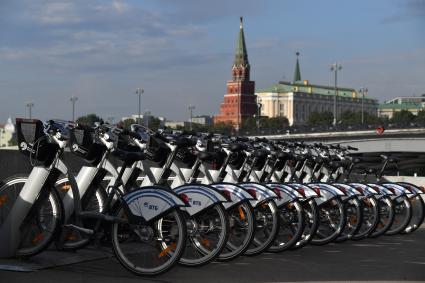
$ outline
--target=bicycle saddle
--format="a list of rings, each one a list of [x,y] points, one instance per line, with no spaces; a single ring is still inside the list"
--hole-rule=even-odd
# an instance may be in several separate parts
[[[230,151],[235,152],[241,151],[242,150],[246,148],[246,146],[240,143],[232,143],[229,147]]]
[[[113,155],[122,161],[129,164],[138,161],[143,160],[146,158],[143,152],[136,152],[126,151],[119,149],[115,149],[112,153]]]
[[[219,158],[219,154],[216,152],[200,152],[199,151],[198,156],[201,161],[213,161]]]

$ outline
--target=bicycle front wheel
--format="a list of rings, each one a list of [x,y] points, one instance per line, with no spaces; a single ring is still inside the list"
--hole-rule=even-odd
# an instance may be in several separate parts
[[[127,222],[128,217],[121,206],[117,211],[116,216],[125,221],[118,223],[112,223],[111,228],[112,247],[117,258],[124,267],[137,275],[150,276],[158,275],[165,272],[174,266],[178,261],[183,253],[186,242],[186,224],[183,216],[179,209],[172,210],[166,215],[158,220],[149,223],[145,225],[134,225]]]
[[[60,230],[63,222],[63,207],[57,192],[49,187],[46,187],[40,192],[26,217],[20,227],[20,243],[15,256],[22,257],[31,257],[41,252],[47,248]],[[5,180],[0,185],[0,227],[6,219],[27,180],[27,176],[15,176]]]

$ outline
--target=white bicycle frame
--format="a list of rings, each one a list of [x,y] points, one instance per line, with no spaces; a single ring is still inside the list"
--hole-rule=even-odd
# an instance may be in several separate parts
[[[58,151],[52,163],[49,167],[41,166],[34,166],[26,181],[4,223],[0,228],[0,254],[1,258],[13,257],[18,249],[20,237],[20,233],[19,229],[23,221],[34,204],[39,194],[45,185],[48,178],[55,168],[65,175],[68,175],[68,169],[61,159],[59,157],[59,151]],[[61,149],[66,147],[67,142],[60,140],[56,137],[52,136],[53,140],[58,144]],[[75,184],[75,179],[69,174],[70,182]]]

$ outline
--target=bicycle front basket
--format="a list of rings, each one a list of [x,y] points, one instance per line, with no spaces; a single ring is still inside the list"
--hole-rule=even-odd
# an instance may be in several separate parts
[[[83,158],[90,163],[94,165],[99,162],[103,154],[106,149],[105,146],[99,143],[95,142],[95,131],[91,128],[79,125],[79,126],[75,128],[70,131],[70,147],[72,152],[76,155]]]
[[[45,162],[52,159],[52,157],[56,152],[57,146],[48,142],[48,138],[43,130],[43,124],[40,120],[32,119],[16,118],[17,139],[20,152],[29,157],[33,159],[38,161]]]

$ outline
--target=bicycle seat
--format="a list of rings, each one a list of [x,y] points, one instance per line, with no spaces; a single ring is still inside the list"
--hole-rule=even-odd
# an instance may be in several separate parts
[[[172,143],[178,147],[187,147],[195,145],[196,143],[195,141],[189,138],[184,137],[180,137],[182,138],[179,138],[172,140]]]
[[[325,159],[319,156],[312,156],[312,160],[317,163],[320,164],[324,163],[325,161]]]
[[[113,154],[113,155],[122,161],[129,164],[138,161],[143,160],[146,158],[143,152],[135,152],[125,151],[120,149],[116,149],[112,152]]]
[[[219,154],[216,152],[199,152],[198,154],[198,158],[202,161],[213,161],[219,158]]]
[[[259,150],[255,150],[253,154],[254,156],[260,158],[265,157],[269,154],[268,153],[267,151],[262,149],[257,149]]]
[[[400,161],[400,159],[399,158],[385,155],[380,155],[380,157],[384,160],[388,160],[389,163],[392,163]]]
[[[230,151],[235,152],[241,151],[241,150],[245,149],[245,146],[243,144],[237,143],[232,143],[229,147]]]
[[[292,155],[290,153],[284,152],[283,153],[282,151],[278,153],[277,156],[278,159],[283,160],[292,158]]]
[[[328,163],[330,167],[335,168],[343,167],[345,164],[345,163],[341,161],[334,160],[332,161],[331,161]]]

